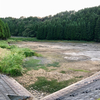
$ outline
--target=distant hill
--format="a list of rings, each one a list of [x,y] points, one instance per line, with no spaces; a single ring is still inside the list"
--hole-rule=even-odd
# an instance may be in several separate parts
[[[76,12],[74,11],[69,11],[61,12],[53,16],[47,16],[42,18],[34,17],[29,17],[27,18],[21,17],[18,19],[10,17],[4,19],[3,17],[2,19],[3,21],[8,23],[8,24],[10,28],[11,34],[14,36],[22,36],[31,37],[35,37],[39,39],[57,40],[80,40],[91,41],[95,41],[100,42],[100,6],[96,7],[87,8],[83,9]]]

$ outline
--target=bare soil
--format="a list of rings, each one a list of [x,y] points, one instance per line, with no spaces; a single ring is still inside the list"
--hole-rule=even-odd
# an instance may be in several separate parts
[[[37,81],[37,77],[41,77],[41,76],[45,77],[49,79],[57,79],[59,81],[67,80],[73,78],[83,76],[79,79],[81,80],[99,71],[100,71],[100,44],[98,43],[73,43],[57,42],[53,43],[55,42],[19,42],[15,45],[18,45],[20,47],[26,47],[30,48],[38,53],[43,54],[41,55],[45,58],[44,63],[46,62],[46,59],[51,62],[59,62],[60,67],[49,67],[49,71],[46,71],[42,69],[37,70],[33,70],[29,71],[25,74],[23,76],[17,77],[15,79],[24,86],[30,86],[28,85],[32,84]],[[65,73],[61,73],[61,71],[65,71]],[[74,70],[78,70],[79,71],[76,71]]]

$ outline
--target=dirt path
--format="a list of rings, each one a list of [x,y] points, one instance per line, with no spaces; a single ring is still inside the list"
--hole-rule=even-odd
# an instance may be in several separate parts
[[[99,71],[100,71],[100,44],[93,43],[67,43],[59,42],[55,43],[45,42],[22,42],[15,44],[18,45],[20,47],[27,47],[32,49],[41,54],[47,59],[51,62],[59,62],[60,67],[54,68],[56,67],[51,67],[50,66],[49,71],[42,70],[44,69],[34,70],[28,71],[27,73],[20,77],[17,77],[16,80],[20,83],[25,86],[27,86],[36,82],[37,78],[38,77],[42,76],[47,78],[50,79],[57,79],[59,81],[67,80],[72,78],[79,77],[80,77],[79,81],[80,80],[92,75],[93,74]],[[63,71],[66,73],[61,73],[61,71]]]

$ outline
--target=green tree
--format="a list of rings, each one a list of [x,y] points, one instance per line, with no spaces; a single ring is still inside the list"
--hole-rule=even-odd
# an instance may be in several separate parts
[[[96,42],[100,42],[100,16],[99,16],[96,23],[95,34],[95,40]]]
[[[4,24],[2,20],[0,18],[0,39],[4,39],[5,38],[4,29]]]
[[[6,39],[10,37],[10,31],[7,23],[5,24],[0,18],[0,39]]]
[[[10,30],[7,23],[5,24],[6,30],[5,29],[6,33],[6,38],[10,38],[11,34],[10,35]]]

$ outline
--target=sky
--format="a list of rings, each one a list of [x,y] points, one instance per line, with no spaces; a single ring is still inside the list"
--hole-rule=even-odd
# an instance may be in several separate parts
[[[81,9],[97,6],[99,6],[100,4],[100,0],[0,0],[0,18],[3,17],[9,17],[20,18],[21,16],[28,17],[32,16],[35,17],[35,16],[38,17],[43,17],[51,15],[54,15],[60,12],[69,11],[73,10],[77,11]]]

